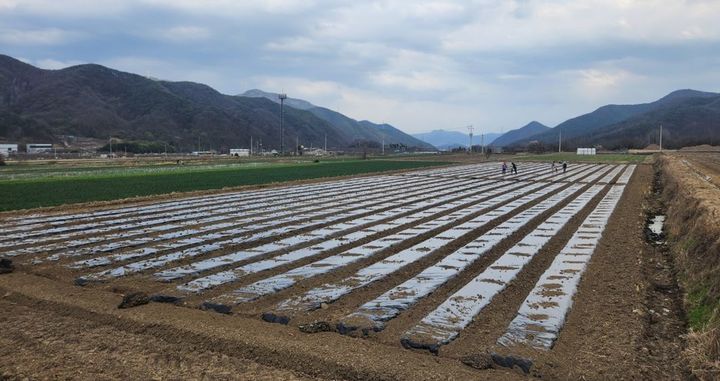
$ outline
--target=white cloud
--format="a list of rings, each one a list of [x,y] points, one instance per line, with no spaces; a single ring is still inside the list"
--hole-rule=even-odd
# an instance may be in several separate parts
[[[255,12],[271,13],[278,14],[292,14],[317,7],[317,2],[309,0],[266,0],[262,1],[242,0],[206,0],[202,1],[192,0],[137,0],[137,3],[162,8],[173,9],[194,14],[205,14],[216,15],[226,17],[246,17]]]
[[[266,44],[265,48],[271,51],[287,52],[316,53],[327,51],[327,47],[318,41],[304,36],[294,37],[286,38],[276,41],[272,41]]]
[[[646,0],[642,1],[574,0],[545,1],[533,0],[523,1],[517,0],[484,4],[473,8],[475,16],[473,21],[443,36],[443,46],[449,51],[487,51],[557,47],[570,44],[592,44],[601,41],[622,41],[652,44],[682,43],[688,40],[720,40],[720,23],[716,22],[720,11],[720,2],[690,2],[683,0]],[[519,10],[523,17],[517,17]]]
[[[68,43],[81,37],[79,33],[56,28],[45,28],[43,29],[0,29],[0,43],[12,45],[55,45]]]
[[[27,62],[43,69],[56,70],[78,65],[83,64],[83,62],[75,60],[64,61],[48,58],[42,59],[31,62]]]
[[[188,81],[206,84],[221,91],[227,90],[222,85],[227,83],[226,78],[222,71],[213,69],[208,67],[195,67],[194,65],[184,62],[154,58],[127,56],[122,56],[103,60],[97,63],[119,70],[141,75],[147,77],[173,81]]]
[[[192,42],[206,40],[212,36],[212,33],[207,28],[196,26],[176,26],[171,28],[155,30],[151,33],[150,37],[177,43]]]
[[[23,15],[42,15],[46,16],[75,18],[108,16],[115,17],[119,14],[129,9],[132,5],[131,1],[84,0],[83,0],[0,0],[0,13],[5,12],[12,12]]]
[[[438,55],[409,50],[401,50],[391,53],[387,58],[385,64],[379,71],[370,73],[369,77],[372,82],[382,87],[398,87],[409,90],[418,91],[462,90],[467,83],[461,79],[463,73],[459,72],[456,64],[453,60]]]

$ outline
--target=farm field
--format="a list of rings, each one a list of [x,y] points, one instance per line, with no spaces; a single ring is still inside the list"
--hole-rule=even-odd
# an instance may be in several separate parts
[[[517,156],[514,160],[523,161],[536,161],[540,160],[545,161],[559,161],[582,162],[597,163],[638,164],[644,162],[648,157],[648,155],[637,155],[613,153],[593,155],[578,155],[573,152],[565,152],[561,153],[530,154]]]
[[[172,193],[224,188],[328,177],[335,177],[407,169],[446,164],[437,162],[398,161],[388,160],[333,160],[316,163],[311,161],[289,162],[230,163],[198,164],[190,166],[164,165],[156,166],[144,165],[124,167],[108,166],[104,167],[88,166],[51,168],[41,171],[42,167],[24,165],[0,167],[0,211],[53,206],[72,203],[112,200]]]
[[[7,214],[0,229],[0,257],[11,259],[17,271],[0,276],[0,303],[10,313],[0,321],[11,327],[12,316],[24,315],[23,324],[0,334],[0,343],[25,352],[27,362],[1,352],[7,376],[32,376],[38,368],[99,374],[98,363],[117,363],[120,352],[127,365],[110,365],[103,370],[117,377],[176,376],[173,369],[182,368],[186,377],[213,370],[255,379],[521,379],[528,376],[546,379],[648,379],[684,376],[669,360],[676,346],[659,344],[654,332],[646,315],[648,277],[641,262],[648,249],[643,238],[644,220],[642,203],[652,184],[653,170],[648,164],[572,163],[566,171],[551,171],[548,162],[522,162],[518,174],[500,173],[497,161],[249,190],[159,199],[149,203],[96,207],[74,212],[31,212]],[[127,310],[115,308],[124,299],[141,305]],[[657,319],[673,320],[676,311],[670,309]],[[62,352],[68,346],[75,349],[73,357]]]

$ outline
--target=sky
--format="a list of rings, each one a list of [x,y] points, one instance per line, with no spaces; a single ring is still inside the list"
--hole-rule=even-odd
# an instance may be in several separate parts
[[[0,52],[49,70],[85,63],[94,63],[158,79],[206,83],[222,93],[234,95],[255,88],[300,98],[356,118],[391,124],[411,134],[438,129],[464,131],[471,124],[476,133],[509,131],[534,120],[552,126],[606,104],[648,103],[680,88],[720,91],[720,0],[479,0],[475,1],[217,0],[0,0]]]

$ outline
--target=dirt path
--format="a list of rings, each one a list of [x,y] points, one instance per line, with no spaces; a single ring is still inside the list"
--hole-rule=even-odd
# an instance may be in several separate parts
[[[244,358],[231,357],[222,351],[201,349],[191,352],[192,343],[181,344],[163,340],[150,340],[145,333],[125,330],[104,322],[102,318],[88,313],[85,318],[80,318],[70,309],[59,311],[51,305],[14,293],[8,293],[0,302],[3,313],[0,317],[3,332],[0,336],[0,356],[3,360],[0,372],[0,377],[14,378],[103,379],[184,379],[305,380],[311,379],[291,371],[272,368]],[[23,319],[14,319],[20,315]]]
[[[269,380],[316,379],[392,380],[491,379],[507,380],[518,379],[518,374],[502,370],[479,374],[452,360],[423,355],[331,334],[303,335],[295,329],[234,316],[227,316],[161,304],[151,304],[131,309],[117,310],[121,296],[100,290],[84,289],[28,274],[14,273],[0,276],[0,305],[2,309],[0,337],[0,373],[3,377],[23,379],[68,378],[94,380],[100,378],[108,379],[187,378]]]

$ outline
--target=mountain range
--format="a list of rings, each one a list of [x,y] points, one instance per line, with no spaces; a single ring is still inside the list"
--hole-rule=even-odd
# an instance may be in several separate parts
[[[430,144],[442,150],[447,150],[460,147],[466,148],[469,143],[469,134],[460,132],[439,129],[428,132],[413,134],[412,136]],[[480,145],[482,139],[484,145],[491,145],[495,139],[503,134],[497,133],[487,133],[482,136],[478,135],[473,135],[473,145]]]
[[[101,139],[116,138],[168,144],[176,150],[214,149],[223,150],[249,146],[251,140],[266,149],[277,149],[280,145],[280,113],[277,94],[255,89],[239,95],[226,95],[200,83],[161,81],[92,64],[78,65],[59,70],[43,70],[5,55],[0,55],[0,141],[27,143],[61,142],[66,136]],[[532,141],[542,142],[549,151],[555,149],[561,133],[564,149],[601,146],[610,150],[643,147],[658,142],[659,126],[663,126],[663,147],[674,148],[691,145],[720,143],[720,94],[687,89],[675,91],[654,102],[630,105],[607,105],[561,123],[553,128],[534,122],[496,138],[490,134],[485,135],[486,144],[522,149]],[[284,114],[286,147],[291,150],[296,141],[306,146],[322,146],[327,138],[328,148],[342,150],[361,145],[376,148],[382,143],[400,145],[421,150],[434,150],[433,144],[445,148],[465,146],[468,136],[460,132],[438,130],[411,136],[390,125],[356,120],[337,112],[300,99],[288,98]],[[473,144],[480,144],[477,135]]]
[[[280,145],[280,112],[276,102],[266,97],[224,95],[204,84],[189,82],[175,82],[156,80],[94,64],[78,65],[59,70],[43,70],[5,55],[0,55],[0,140],[19,142],[58,142],[65,136],[89,137],[103,139],[114,138],[168,143],[180,151],[211,148],[223,150],[249,146],[251,137],[256,145],[261,142],[265,149],[277,149]],[[425,150],[435,148],[389,125],[354,120],[331,110],[315,106],[305,101],[289,99],[284,113],[286,150],[294,146],[296,140],[305,145],[323,146],[325,138],[329,149],[345,149],[359,144],[378,145],[384,140],[386,144],[400,144]]]
[[[716,144],[720,142],[720,94],[686,89],[675,91],[654,102],[631,105],[605,105],[591,112],[568,120],[552,128],[539,129],[537,133],[529,134],[522,130],[528,126],[507,133],[495,141],[495,145],[521,148],[526,146],[532,141],[542,142],[546,147],[556,149],[561,133],[563,149],[572,150],[579,147],[589,147],[600,146],[611,150],[633,148],[643,148],[651,144],[657,144],[659,140],[659,127],[663,125],[663,148],[679,148],[685,146],[704,144]]]
[[[344,138],[350,141],[364,140],[370,142],[390,144],[402,144],[409,147],[415,147],[430,150],[436,150],[433,146],[424,141],[415,138],[388,124],[377,124],[366,120],[358,121],[335,111],[322,107],[317,106],[307,101],[288,97],[284,102],[287,105],[294,108],[307,111],[321,119],[340,129],[344,133]],[[267,92],[257,89],[253,89],[247,91],[239,96],[245,97],[262,98],[267,99],[279,104],[279,94]]]

